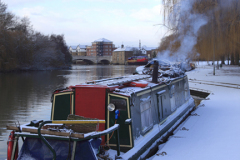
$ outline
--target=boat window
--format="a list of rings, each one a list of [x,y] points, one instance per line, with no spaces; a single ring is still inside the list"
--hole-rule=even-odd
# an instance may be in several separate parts
[[[150,99],[143,101],[140,103],[141,119],[141,123],[142,131],[145,132],[147,131],[152,127],[153,123],[152,115],[151,110],[151,103]]]
[[[112,99],[111,98],[110,103],[113,103],[114,104],[116,109],[121,110],[126,110],[127,104],[125,99]]]
[[[188,93],[189,88],[188,90],[188,84],[185,80],[184,86],[185,98],[185,100],[187,100],[189,96]]]
[[[170,96],[171,110],[172,112],[175,111],[176,107],[175,100],[175,87],[176,86],[172,85],[170,91]]]

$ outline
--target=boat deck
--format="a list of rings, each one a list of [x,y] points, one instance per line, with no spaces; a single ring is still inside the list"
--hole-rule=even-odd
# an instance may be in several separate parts
[[[132,75],[125,77],[120,77],[114,78],[104,79],[91,81],[85,82],[88,84],[106,85],[108,86],[119,85],[127,83],[134,81],[136,81],[150,78],[152,76],[148,75]]]

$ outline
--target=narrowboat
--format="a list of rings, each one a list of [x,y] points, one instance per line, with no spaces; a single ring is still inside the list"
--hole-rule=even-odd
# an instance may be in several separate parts
[[[9,142],[10,144],[9,157],[14,159],[18,153],[18,159],[31,158],[38,157],[38,159],[97,159],[101,159],[101,156],[108,156],[117,159],[134,159],[144,158],[150,149],[160,141],[186,118],[191,111],[195,107],[194,101],[190,95],[187,75],[179,71],[173,70],[174,74],[169,75],[158,73],[158,64],[154,62],[154,68],[152,76],[148,75],[132,75],[120,77],[89,81],[82,84],[73,85],[63,89],[54,90],[52,97],[51,121],[34,121],[29,124],[20,126],[16,128],[8,126],[8,129],[15,130]],[[21,136],[24,141],[21,150],[17,153],[17,141]],[[88,130],[88,126],[84,126],[85,123],[94,124],[92,129]],[[76,119],[69,119],[69,116],[82,117],[82,120]],[[107,149],[115,150],[118,152],[108,152]],[[113,153],[117,155],[107,155]],[[74,131],[74,124],[76,129]]]
[[[195,69],[195,63],[187,61],[185,62],[174,62],[174,63],[167,60],[161,59],[153,59],[144,66],[140,66],[136,68],[136,73],[139,74],[152,74],[153,69],[153,65],[155,61],[157,61],[159,65],[159,70],[160,70],[159,72],[165,71],[173,68],[176,69],[176,68],[181,69],[181,71],[185,72],[190,71],[194,69]]]
[[[133,57],[129,57],[127,61],[127,64],[130,65],[146,65],[148,63],[148,59],[147,56],[131,56]]]

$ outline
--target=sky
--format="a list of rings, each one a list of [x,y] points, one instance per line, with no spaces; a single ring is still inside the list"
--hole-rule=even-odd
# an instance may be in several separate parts
[[[145,0],[1,0],[8,5],[8,10],[21,18],[25,16],[29,18],[34,29],[46,35],[55,34],[64,34],[67,45],[91,45],[92,42],[100,38],[105,38],[112,41],[115,45],[117,47],[123,44],[126,46],[132,46],[139,47],[139,40],[141,40],[141,46],[145,45],[148,47],[157,47],[166,31],[166,29],[157,24],[161,24],[163,20],[163,9],[161,0],[153,0],[149,1]]]

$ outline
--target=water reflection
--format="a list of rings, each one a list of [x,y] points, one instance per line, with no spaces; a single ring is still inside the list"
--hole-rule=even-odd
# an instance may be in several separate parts
[[[127,75],[132,74],[135,70],[136,66],[125,66],[121,65],[117,66],[105,65],[100,66],[98,65],[73,65],[71,70],[49,71],[26,72],[14,73],[5,73],[7,74],[0,73],[0,140],[0,159],[6,159],[7,141],[8,136],[10,132],[5,129],[7,125],[15,125],[15,122],[18,121],[22,124],[27,123],[34,119],[41,119],[48,120],[50,117],[51,107],[50,98],[53,91],[57,88],[63,88],[72,85],[86,82],[87,81]]]

